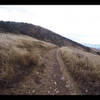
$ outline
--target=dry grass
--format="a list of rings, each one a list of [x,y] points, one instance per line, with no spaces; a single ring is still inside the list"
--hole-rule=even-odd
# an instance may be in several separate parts
[[[52,49],[56,48],[58,47],[50,43],[38,40],[28,36],[22,35],[16,35],[8,33],[9,34],[4,34],[0,33],[0,94],[3,93],[10,93],[9,89],[8,88],[13,86],[13,82],[16,87],[15,83],[19,83],[21,89],[14,88],[12,89],[12,93],[19,93],[19,91],[23,93],[22,94],[26,92],[24,91],[35,89],[40,93],[44,93],[45,95],[45,91],[47,91],[50,78],[49,77],[50,73],[52,73],[50,67],[47,66],[52,66],[53,61],[52,60],[52,55],[48,56],[48,58],[42,59],[48,51]],[[82,94],[92,94],[92,95],[96,94],[100,94],[100,56],[80,50],[76,48],[70,47],[63,47],[59,49],[61,50],[62,58],[65,63],[66,67],[70,74],[70,75],[76,83],[78,87]],[[48,61],[50,65],[46,66],[45,66]],[[7,90],[3,92],[2,89],[7,89],[9,90]],[[40,72],[38,76],[36,73],[36,72]],[[24,77],[26,83],[23,83]],[[27,84],[27,87],[21,87]],[[40,83],[41,82],[42,82],[41,86]],[[45,85],[43,88],[43,84]],[[45,61],[46,59],[47,61],[47,62]],[[34,83],[33,81],[34,78]],[[41,81],[40,80],[41,77]]]
[[[33,67],[37,67],[43,65],[44,61],[43,63],[42,58],[47,51],[51,49],[56,48],[56,46],[52,44],[37,40],[33,38],[23,35],[6,34],[4,34],[0,33],[0,88],[7,87],[9,84],[12,85],[14,81],[14,83],[18,83],[20,80],[21,79],[30,73],[31,73],[31,71],[35,68]]]
[[[66,67],[70,73],[70,74],[74,80],[76,83],[77,81],[77,84],[83,95],[84,94],[90,94],[94,95],[98,94],[96,95],[100,94],[100,56],[85,52],[78,49],[72,48],[64,47],[60,49],[62,54],[62,57],[65,63]]]

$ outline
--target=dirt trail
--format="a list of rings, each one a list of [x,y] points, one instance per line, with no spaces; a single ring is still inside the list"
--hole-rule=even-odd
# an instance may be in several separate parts
[[[50,91],[51,94],[64,95],[68,95],[72,94],[70,95],[79,94],[80,92],[77,88],[76,84],[75,83],[71,77],[69,72],[68,71],[66,66],[65,66],[60,54],[59,49],[54,49],[50,51],[49,51],[47,55],[47,57],[51,57],[52,61],[53,59],[53,64],[50,66],[48,67],[51,67],[52,75],[52,82],[55,84],[52,85],[53,89],[54,90]],[[50,65],[49,62],[45,62],[49,65]]]
[[[59,49],[57,50],[57,54],[56,58],[57,56],[57,61],[58,61],[60,68],[61,73],[62,72],[64,77],[66,81],[66,87],[69,88],[70,94],[75,95],[81,94],[81,92],[78,87],[76,82],[75,82],[71,76],[71,74],[68,70],[66,65],[65,65],[61,55],[61,53]]]
[[[60,67],[59,63],[57,59],[57,50],[56,49],[52,51],[53,55],[53,59],[54,63],[52,66],[53,67],[52,74],[52,79],[54,80],[55,90],[56,94],[62,95],[69,94],[69,91],[67,87],[66,89],[66,80],[65,82],[64,77],[60,69]]]

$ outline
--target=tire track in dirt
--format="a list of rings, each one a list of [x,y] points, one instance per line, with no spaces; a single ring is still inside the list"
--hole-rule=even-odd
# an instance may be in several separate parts
[[[52,73],[53,73],[52,76],[52,77],[54,81],[55,89],[55,93],[58,95],[64,95],[69,94],[69,90],[66,86],[66,80],[65,82],[64,77],[60,69],[60,67],[59,63],[57,59],[57,49],[53,50],[52,54],[53,52],[53,57],[54,61]]]
[[[60,67],[60,71],[61,71],[63,75],[65,80],[66,80],[66,87],[68,88],[71,95],[77,95],[81,94],[81,92],[78,87],[76,82],[75,82],[71,76],[71,74],[68,70],[67,66],[65,65],[61,55],[60,49],[57,50],[57,57],[56,55],[57,59],[58,62]]]
[[[64,63],[61,56],[61,51],[60,53],[58,48],[51,50],[44,56],[50,60],[51,58],[51,60],[49,63],[49,61],[45,59],[47,66],[47,68],[52,69],[50,70],[51,74],[47,73],[49,74],[51,78],[50,79],[51,82],[52,80],[51,85],[50,87],[53,89],[48,90],[50,95],[73,95],[80,94],[80,91],[79,91],[76,83],[75,83],[67,69],[67,68]],[[50,63],[51,61],[52,63],[51,65]]]

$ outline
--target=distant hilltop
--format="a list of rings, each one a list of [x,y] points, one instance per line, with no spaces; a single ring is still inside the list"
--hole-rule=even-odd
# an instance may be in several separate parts
[[[100,49],[100,44],[89,44],[85,43],[82,45],[86,45],[85,46],[93,48]]]

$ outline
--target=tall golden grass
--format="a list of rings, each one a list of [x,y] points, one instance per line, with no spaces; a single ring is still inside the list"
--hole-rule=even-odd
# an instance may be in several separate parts
[[[43,64],[42,58],[46,52],[53,48],[56,48],[56,46],[52,44],[37,40],[28,36],[22,35],[16,35],[8,33],[9,34],[0,33],[0,83],[1,87],[4,81],[10,83],[8,82],[13,82],[14,79],[14,81],[16,80],[22,76],[24,76],[24,74],[28,74],[34,67],[37,67]]]
[[[62,59],[63,59],[66,66],[66,67],[70,73],[70,74],[74,80],[76,83],[77,81],[78,86],[82,93],[82,94],[86,94],[99,95],[100,93],[100,56],[92,54],[93,53],[88,53],[78,49],[65,47],[63,47],[60,49],[62,54]]]

